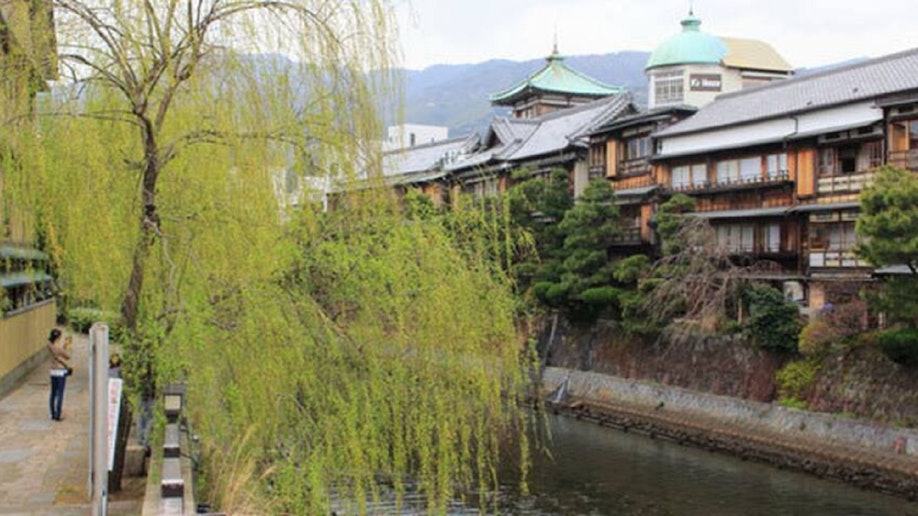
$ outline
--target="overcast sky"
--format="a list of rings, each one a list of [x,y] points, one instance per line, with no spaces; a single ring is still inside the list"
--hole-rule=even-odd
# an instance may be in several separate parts
[[[679,22],[688,12],[689,0],[409,0],[397,0],[404,66],[411,69],[420,69],[438,63],[476,63],[492,59],[525,60],[547,56],[551,49],[556,28],[561,54],[600,54],[626,50],[652,51],[657,44],[681,30]],[[703,20],[702,31],[722,36],[758,39],[769,43],[795,68],[817,66],[859,57],[876,57],[918,46],[918,0],[694,0],[694,13]]]

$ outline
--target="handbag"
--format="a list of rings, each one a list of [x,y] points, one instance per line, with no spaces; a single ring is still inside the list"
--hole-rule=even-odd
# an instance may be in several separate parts
[[[74,370],[73,369],[72,367],[67,367],[66,370],[66,376],[68,377],[72,375]]]

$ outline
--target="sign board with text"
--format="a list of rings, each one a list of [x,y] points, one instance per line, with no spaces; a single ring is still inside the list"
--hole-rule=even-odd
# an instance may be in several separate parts
[[[691,91],[699,91],[720,92],[722,89],[722,76],[719,74],[691,74],[689,77],[689,86]]]
[[[107,417],[108,459],[108,470],[112,471],[114,464],[114,460],[119,419],[120,415],[120,407],[122,394],[123,380],[118,378],[108,378],[108,412]]]

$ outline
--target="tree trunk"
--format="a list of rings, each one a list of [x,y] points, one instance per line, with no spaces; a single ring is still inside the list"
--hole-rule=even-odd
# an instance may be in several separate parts
[[[117,425],[117,438],[116,442],[113,468],[108,478],[108,489],[110,493],[119,492],[122,488],[123,471],[125,462],[126,448],[131,427],[132,414],[130,408],[130,403],[126,402],[126,397],[122,395],[119,419]]]
[[[126,378],[133,383],[128,387],[140,391],[143,402],[155,397],[153,358],[148,343],[140,340],[137,330],[141,296],[145,272],[145,265],[156,238],[161,234],[156,205],[156,189],[160,165],[157,144],[152,125],[145,118],[140,117],[144,127],[143,134],[145,151],[141,193],[143,209],[140,218],[140,234],[133,252],[131,275],[122,299],[121,308],[122,321],[127,332],[127,347],[133,356],[128,363],[132,365],[132,371]],[[113,492],[120,489],[130,419],[122,419],[119,423],[119,429],[124,428],[117,441],[115,453],[116,459],[110,478],[110,487]],[[131,415],[126,403],[122,414]]]

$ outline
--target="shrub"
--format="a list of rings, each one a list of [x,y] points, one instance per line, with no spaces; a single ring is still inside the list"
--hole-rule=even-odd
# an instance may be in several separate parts
[[[877,335],[877,341],[882,351],[892,360],[897,363],[909,366],[914,366],[918,365],[918,329],[910,328],[883,332]]]
[[[819,361],[811,359],[792,361],[786,365],[776,373],[776,379],[780,388],[781,404],[787,406],[795,406],[795,408],[806,408],[795,405],[803,402],[805,389],[812,383],[820,369]]]
[[[807,402],[793,397],[783,398],[779,399],[779,404],[785,407],[803,410],[807,410],[808,406]]]
[[[608,286],[596,287],[588,289],[582,292],[581,296],[584,302],[590,305],[606,306],[609,305],[616,304],[623,293],[622,289]]]
[[[835,333],[830,325],[823,319],[818,319],[805,325],[801,331],[798,338],[798,351],[805,356],[817,356],[826,352],[836,337]]]
[[[125,336],[125,331],[119,315],[114,313],[91,307],[77,307],[67,310],[66,314],[69,325],[72,330],[79,333],[88,333],[92,325],[96,322],[105,322],[109,325],[110,341],[122,341]]]
[[[855,300],[850,302],[834,306],[820,313],[816,319],[805,326],[801,332],[798,341],[798,348],[801,353],[808,356],[816,356],[825,353],[833,345],[839,346],[857,344],[861,341],[857,336],[863,332],[866,326],[867,304],[861,300]]]
[[[859,334],[866,329],[867,303],[862,300],[854,300],[847,303],[836,305],[830,310],[820,314],[819,318],[826,321],[828,326],[834,333],[837,337],[836,342],[840,344],[847,337]]]
[[[798,307],[785,299],[782,292],[767,285],[758,285],[754,284],[746,288],[743,293],[743,298],[749,307],[749,315],[743,324],[744,332],[756,342],[762,348],[774,350],[785,350],[793,352],[797,351],[797,340],[801,327]]]

